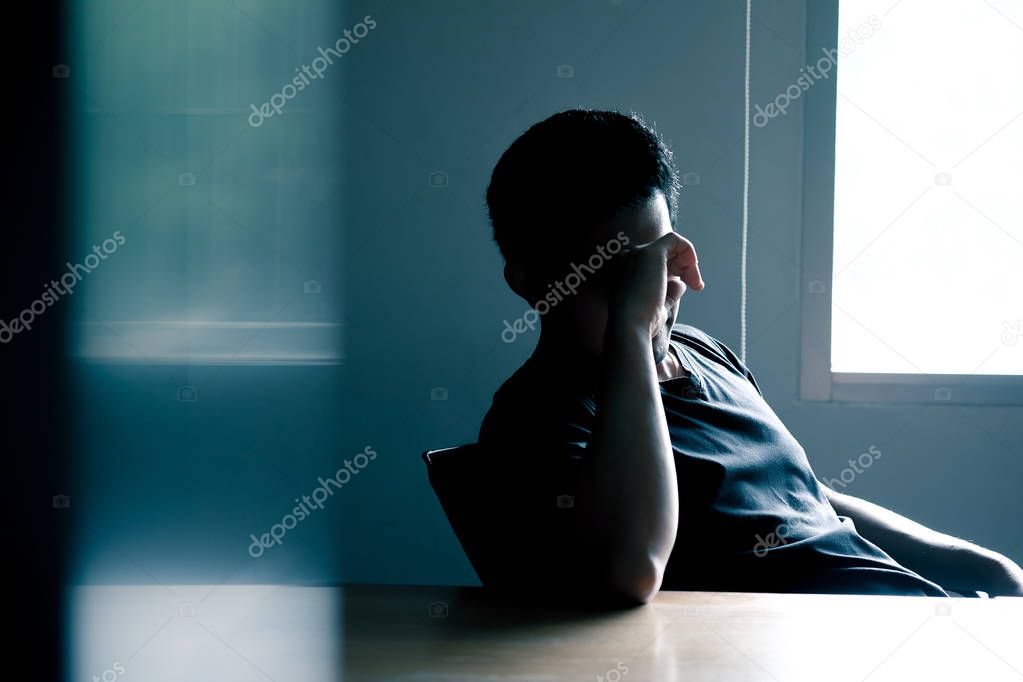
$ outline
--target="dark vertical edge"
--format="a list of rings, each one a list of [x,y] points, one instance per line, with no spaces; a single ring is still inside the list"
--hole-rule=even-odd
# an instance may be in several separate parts
[[[4,384],[3,417],[4,516],[9,530],[2,563],[9,626],[3,639],[11,652],[8,660],[19,660],[34,680],[65,679],[67,647],[63,630],[67,526],[75,507],[54,508],[53,496],[67,491],[67,435],[69,431],[68,372],[65,348],[67,307],[58,303],[34,320],[33,329],[19,332],[0,345],[0,362]],[[68,154],[67,110],[70,79],[54,78],[53,67],[69,60],[66,38],[65,3],[60,0],[37,0],[8,8],[1,47],[5,69],[3,199],[0,203],[3,227],[0,319],[8,322],[43,294],[47,282],[60,276],[67,242]]]

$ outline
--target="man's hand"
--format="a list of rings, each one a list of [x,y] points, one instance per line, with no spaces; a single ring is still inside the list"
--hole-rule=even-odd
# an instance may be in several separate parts
[[[950,590],[965,589],[987,592],[990,596],[1010,596],[1023,597],[1023,568],[1004,555],[975,546],[950,550],[957,556],[952,561],[960,566],[962,585],[949,585]]]
[[[705,287],[699,270],[697,255],[692,243],[674,232],[670,232],[653,242],[635,247],[624,254],[622,278],[613,300],[612,317],[616,323],[649,328],[652,337],[665,325],[667,311],[677,303],[688,286],[698,291]]]
[[[678,484],[673,453],[650,340],[666,323],[666,309],[674,306],[688,285],[701,290],[703,285],[692,244],[673,232],[649,244],[638,246],[622,258],[620,276],[611,294],[610,320],[605,335],[599,405],[588,449],[590,456],[583,461],[577,506],[581,535],[595,551],[586,560],[587,569],[603,575],[612,591],[635,602],[648,602],[658,590],[676,538],[678,523]]]
[[[824,485],[823,489],[836,512],[852,519],[860,535],[877,545],[900,564],[947,589],[959,592],[982,591],[994,596],[1023,596],[1023,569],[1005,556],[967,541],[933,530],[880,506],[852,496],[837,492]]]

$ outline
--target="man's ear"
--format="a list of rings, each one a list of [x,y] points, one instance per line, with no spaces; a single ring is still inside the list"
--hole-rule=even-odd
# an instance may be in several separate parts
[[[529,293],[529,288],[528,284],[529,278],[525,270],[521,267],[507,262],[504,267],[504,277],[510,288],[518,295],[530,303],[532,303]]]

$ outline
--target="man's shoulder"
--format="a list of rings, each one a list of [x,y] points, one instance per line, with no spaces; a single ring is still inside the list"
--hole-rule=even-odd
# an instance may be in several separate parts
[[[706,344],[714,344],[718,343],[714,338],[702,330],[694,326],[682,323],[677,323],[673,325],[671,333],[672,338],[677,340],[701,343]]]
[[[736,373],[755,383],[749,370],[732,349],[721,341],[702,330],[690,325],[678,323],[673,326],[671,334],[672,340],[701,355],[706,359],[724,367],[731,372]]]
[[[480,442],[513,439],[518,435],[535,434],[546,429],[560,430],[570,422],[579,423],[587,421],[596,411],[592,395],[566,377],[537,361],[536,357],[531,357],[507,379],[503,383],[494,394],[491,405],[484,418],[480,429],[479,438]]]
[[[710,354],[730,362],[730,356],[734,357],[734,353],[723,343],[706,332],[694,326],[680,323],[676,323],[672,328],[671,339],[681,344],[704,355]]]

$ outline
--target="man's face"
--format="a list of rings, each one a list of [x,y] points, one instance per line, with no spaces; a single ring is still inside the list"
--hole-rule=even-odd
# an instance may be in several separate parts
[[[576,293],[565,297],[543,321],[545,332],[558,338],[559,343],[568,343],[596,359],[602,356],[610,306],[614,304],[614,292],[620,284],[625,256],[620,254],[606,259],[596,259],[592,262],[604,263],[592,275],[588,275]],[[601,253],[618,253],[618,248],[611,242],[618,242],[626,251],[654,241],[672,231],[667,203],[663,194],[657,191],[650,200],[639,206],[628,209],[618,216],[598,225],[591,231],[588,244],[582,246],[573,264],[584,265],[589,257]],[[665,300],[666,321],[653,335],[651,342],[655,362],[659,363],[666,357],[669,347],[670,331],[677,317],[679,304],[677,299],[673,302]],[[565,272],[572,272],[570,263]],[[681,279],[672,277],[680,284]]]

